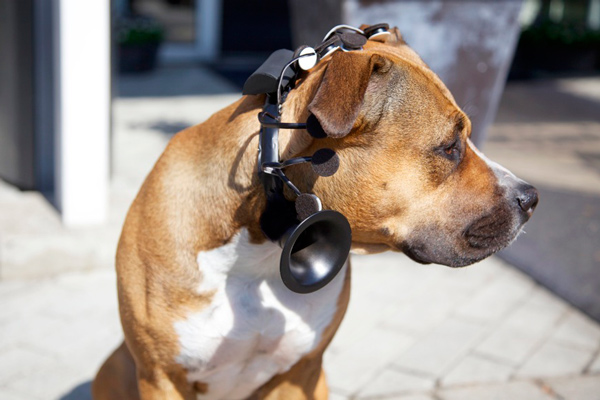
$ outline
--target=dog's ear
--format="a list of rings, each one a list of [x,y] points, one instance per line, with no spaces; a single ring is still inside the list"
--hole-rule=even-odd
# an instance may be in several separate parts
[[[308,107],[309,111],[316,117],[327,136],[334,138],[340,138],[346,136],[352,129],[359,114],[370,78],[374,72],[383,72],[390,67],[391,62],[377,54],[370,55],[358,52],[339,52],[334,53],[328,65],[316,94]]]

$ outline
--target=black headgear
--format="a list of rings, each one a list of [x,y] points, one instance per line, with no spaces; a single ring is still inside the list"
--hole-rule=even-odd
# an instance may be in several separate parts
[[[285,176],[284,169],[297,164],[310,163],[316,174],[323,177],[331,176],[338,170],[340,159],[332,149],[319,149],[310,157],[300,157],[283,161],[279,160],[278,139],[279,129],[305,129],[313,137],[319,139],[327,136],[316,117],[311,114],[305,123],[289,123],[280,121],[281,110],[287,94],[294,86],[300,72],[311,69],[321,60],[338,50],[347,51],[361,50],[369,38],[390,34],[388,24],[376,24],[363,30],[345,25],[339,25],[330,30],[319,45],[315,47],[302,46],[294,52],[286,49],[277,50],[248,78],[243,87],[243,95],[267,94],[265,104],[258,117],[261,125],[259,137],[259,176],[266,192],[267,207],[261,217],[261,227],[268,238],[279,243],[283,250],[280,263],[281,279],[290,290],[300,293],[310,293],[323,287],[335,277],[347,260],[351,244],[351,230],[348,221],[341,213],[331,210],[322,210],[321,200],[314,194],[303,193]],[[291,209],[283,194],[284,183],[296,194],[295,208]]]

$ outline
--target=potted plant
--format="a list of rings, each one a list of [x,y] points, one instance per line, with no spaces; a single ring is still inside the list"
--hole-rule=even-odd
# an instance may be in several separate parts
[[[149,17],[137,16],[129,16],[118,19],[116,23],[116,39],[118,46],[118,61],[119,71],[123,73],[139,72],[152,70],[155,66],[159,47],[163,39],[164,31],[161,25],[155,20]]]
[[[600,31],[591,29],[584,24],[564,23],[558,23],[550,21],[543,22],[532,25],[523,30],[518,45],[516,57],[520,64],[518,67],[529,72],[537,70],[552,72],[570,72],[574,71],[585,72],[591,71],[598,67],[597,60],[600,47]]]

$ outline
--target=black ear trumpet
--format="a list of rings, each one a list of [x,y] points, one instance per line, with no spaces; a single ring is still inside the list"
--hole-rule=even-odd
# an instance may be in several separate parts
[[[351,244],[351,229],[348,221],[341,213],[330,210],[322,210],[322,205],[320,200],[316,195],[308,193],[302,193],[297,196],[295,203],[297,218],[300,223],[292,225],[280,239],[279,243],[283,250],[280,262],[280,274],[285,285],[291,290],[298,293],[310,293],[320,289],[329,283],[339,272],[348,258]],[[313,169],[319,176],[331,176],[336,172],[339,166],[339,158],[333,150],[324,148],[315,152],[312,157],[307,157],[303,160],[310,161]]]
[[[310,293],[320,289],[329,283],[337,275],[344,265],[348,257],[351,244],[351,228],[346,218],[340,213],[330,210],[323,210],[315,213],[289,229],[279,241],[280,245],[283,249],[280,262],[280,274],[285,285],[291,290],[297,293]]]

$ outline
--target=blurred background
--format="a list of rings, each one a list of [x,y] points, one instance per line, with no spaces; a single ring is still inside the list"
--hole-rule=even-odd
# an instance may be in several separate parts
[[[114,261],[117,239],[127,210],[143,180],[173,134],[197,123],[239,98],[244,80],[276,49],[318,44],[329,28],[341,22],[355,26],[385,22],[398,27],[406,40],[444,81],[473,122],[473,139],[485,153],[540,189],[540,204],[524,232],[508,249],[474,267],[458,271],[436,266],[419,266],[396,254],[354,258],[354,292],[349,313],[325,360],[334,399],[358,398],[445,399],[600,399],[600,65],[600,0],[382,0],[264,1],[231,0],[0,0],[0,305],[0,399],[89,399],[89,380],[112,349],[122,340],[116,303]]]

